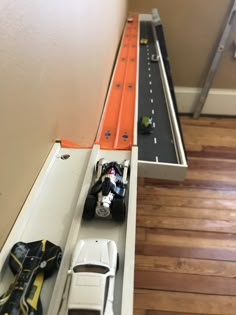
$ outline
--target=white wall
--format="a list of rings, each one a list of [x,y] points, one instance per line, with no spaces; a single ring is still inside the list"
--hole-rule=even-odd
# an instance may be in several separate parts
[[[83,145],[92,145],[97,129],[116,51],[123,27],[127,12],[127,0],[52,0],[48,1],[38,0],[1,0],[0,5],[0,150],[1,157],[0,170],[0,248],[3,243],[55,139],[67,138]]]

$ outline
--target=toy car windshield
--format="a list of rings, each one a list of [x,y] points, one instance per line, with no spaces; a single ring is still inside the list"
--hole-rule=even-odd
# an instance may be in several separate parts
[[[80,309],[82,310],[69,310],[68,315],[101,315],[103,314],[99,311],[95,310],[89,310],[83,309],[85,310]]]
[[[74,267],[73,270],[75,273],[80,272],[97,273],[106,274],[109,270],[110,269],[104,266],[96,265],[78,265]]]

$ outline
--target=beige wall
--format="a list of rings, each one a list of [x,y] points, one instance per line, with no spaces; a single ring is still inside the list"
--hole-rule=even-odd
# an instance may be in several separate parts
[[[164,28],[168,51],[175,85],[179,86],[198,87],[202,85],[217,44],[225,25],[227,19],[227,15],[233,4],[233,0],[129,0],[129,11],[146,13],[150,13],[152,8],[157,8],[161,17]],[[214,81],[213,87],[220,88],[236,89],[236,59],[233,59],[233,48],[232,44],[236,37],[236,18],[235,16],[233,30],[218,71]]]
[[[15,0],[1,0],[0,7],[0,147],[1,154],[0,173],[0,247],[1,247],[42,165],[55,139],[63,137],[73,140],[83,145],[91,145],[95,137],[115,54],[126,16],[126,0],[88,0],[84,1],[76,0],[72,1],[62,0],[41,1]]]

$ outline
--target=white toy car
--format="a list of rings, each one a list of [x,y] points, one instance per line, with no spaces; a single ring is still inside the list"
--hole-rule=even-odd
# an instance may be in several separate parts
[[[70,271],[71,275],[71,282],[68,299],[68,315],[114,315],[113,308],[115,277],[116,271],[118,270],[119,260],[116,243],[112,240],[100,239],[85,239],[78,242],[76,247],[72,256],[72,262]]]

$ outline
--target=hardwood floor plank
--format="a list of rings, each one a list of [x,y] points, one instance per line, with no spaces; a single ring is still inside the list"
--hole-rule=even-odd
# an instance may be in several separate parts
[[[154,216],[150,217],[145,215],[137,215],[137,224],[139,227],[158,228],[174,229],[178,229],[182,230],[184,228],[185,230],[204,231],[220,232],[227,233],[236,233],[236,221],[216,220],[197,219],[187,218],[167,217],[161,216],[163,217]]]
[[[150,217],[154,216],[159,217],[166,217],[189,218],[200,219],[217,220],[236,221],[236,211],[234,210],[212,209],[205,209],[197,208],[199,209],[188,207],[183,207],[165,206],[151,205],[147,206],[143,205],[138,205],[137,209],[138,211],[138,215],[144,216],[145,215]]]
[[[164,180],[150,179],[152,178],[145,179],[145,183],[149,185],[155,185],[159,184],[163,187],[169,188],[184,187],[188,187],[189,189],[200,190],[205,190],[209,191],[210,190],[214,191],[218,191],[221,193],[229,193],[234,194],[236,190],[234,183],[232,185],[231,182],[231,178],[229,178],[229,182],[228,184],[224,182],[218,181],[219,182],[215,181],[206,180],[205,174],[203,174],[201,179],[196,179],[186,178],[183,183],[179,184],[177,184],[173,181]],[[188,170],[189,174],[190,170]]]
[[[148,192],[142,194],[138,193],[138,204],[147,205],[171,206],[184,207],[214,209],[221,209],[236,210],[236,204],[234,199],[223,199],[221,198],[217,199],[213,199],[201,198],[201,195],[197,198],[193,198],[189,197],[187,193],[186,193],[185,197],[168,196],[168,199],[167,197],[162,195],[158,195],[153,192],[150,192],[146,191]]]
[[[178,257],[149,256],[145,255],[136,255],[135,262],[135,267],[137,271],[146,271],[150,270],[156,272],[154,271],[159,271],[169,273],[193,274],[198,275],[217,276],[235,278],[236,276],[236,262],[226,262],[202,259],[194,259]]]
[[[192,313],[180,312],[166,311],[150,310],[145,310],[135,309],[134,311],[134,315],[199,315],[196,313]],[[211,315],[209,314],[203,314],[206,315]],[[214,314],[217,315],[219,314]]]
[[[197,313],[191,313],[187,312],[189,313],[183,312],[175,312],[163,311],[159,311],[147,310],[145,313],[145,315],[197,315]],[[203,314],[206,315],[210,315],[208,314]]]
[[[197,126],[183,125],[183,130],[185,145],[187,150],[189,150],[189,146],[192,145],[196,146],[201,145],[201,146],[205,145],[206,146],[210,144],[215,147],[224,146],[222,147],[236,148],[236,129],[230,128],[225,129],[227,128],[208,127],[202,128],[202,126]]]
[[[179,257],[187,258],[204,259],[210,260],[227,261],[236,262],[236,249],[231,249],[205,248],[199,246],[197,247],[178,246],[162,245],[158,245],[148,244],[145,242],[140,242],[136,244],[136,255],[155,256]]]
[[[142,309],[134,309],[133,315],[146,315],[147,314],[146,310]]]
[[[171,273],[171,274],[164,272],[153,271],[135,270],[135,289],[150,289],[170,291],[175,291],[193,293],[197,293],[206,294],[236,296],[236,278],[228,278],[216,276],[211,276],[187,274]]]
[[[191,186],[206,187],[223,190],[231,190],[235,191],[236,190],[236,186],[235,177],[236,173],[234,170],[226,172],[227,171],[223,172],[212,170],[205,170],[189,169],[187,172],[185,181]]]
[[[221,173],[221,179],[222,177],[222,173],[227,174],[227,172],[231,172],[235,173],[236,166],[236,162],[233,158],[229,160],[224,158],[225,159],[217,159],[216,157],[212,158],[203,158],[202,156],[197,158],[195,157],[188,157],[188,165],[191,170],[195,170],[208,171],[212,170],[218,172],[218,177]],[[236,153],[236,148],[235,150],[235,155]],[[234,179],[233,177],[232,180]]]
[[[220,246],[221,245],[225,246],[230,245],[232,248],[236,242],[236,235],[232,233],[225,233],[207,232],[209,231],[201,232],[197,231],[177,230],[154,228],[146,228],[138,227],[137,225],[137,231],[142,230],[140,233],[142,233],[146,239],[149,234],[157,236],[165,236],[166,238],[171,237],[177,238],[181,240],[183,238],[184,242],[186,242],[186,239],[190,239],[188,240],[194,239],[192,240],[197,239],[197,242],[200,243],[204,242],[205,244],[209,240],[210,242],[215,241],[214,245]],[[220,241],[219,243],[216,241]],[[155,236],[154,239],[155,241]]]
[[[181,125],[185,125],[192,126],[194,129],[194,126],[202,127],[204,130],[203,126],[204,127],[223,128],[224,129],[236,129],[235,119],[234,117],[232,118],[228,117],[226,118],[218,116],[217,117],[203,116],[196,120],[191,117],[187,115],[181,115],[180,117]]]
[[[143,228],[136,227],[136,242],[139,241],[144,241],[146,238],[146,230],[147,229]]]
[[[185,198],[187,194],[188,198],[207,199],[225,199],[236,200],[236,192],[219,191],[210,189],[201,189],[189,187],[185,185],[185,181],[181,182],[166,181],[156,180],[155,184],[149,183],[149,179],[144,179],[145,186],[140,184],[137,191],[139,195],[146,194],[156,196],[163,196],[167,197],[168,196]],[[163,183],[172,183],[171,187],[163,185]]]
[[[186,246],[208,248],[212,248],[227,249],[236,250],[236,248],[234,238],[232,239],[228,239],[226,234],[221,233],[223,237],[214,239],[212,238],[202,237],[202,233],[201,235],[200,231],[198,236],[196,235],[197,233],[195,232],[193,237],[185,235],[186,234],[181,235],[181,233],[176,237],[177,234],[173,233],[168,233],[157,234],[155,230],[156,229],[148,229],[146,232],[146,238],[147,244],[163,245],[178,246]]]
[[[185,186],[188,186],[189,188],[204,189],[209,189],[221,191],[226,192],[230,192],[234,193],[236,190],[236,186],[234,180],[233,183],[230,179],[228,182],[219,180],[209,180],[207,179],[209,175],[207,174],[202,174],[201,178],[200,179],[196,178],[191,178],[190,170],[189,172],[188,170],[185,181]],[[156,182],[155,178],[154,180],[150,180],[150,182]],[[173,185],[173,183],[169,183],[169,185]]]
[[[206,189],[210,188],[225,191],[230,191],[235,192],[236,188],[236,187],[235,183],[216,182],[204,180],[192,180],[186,179],[186,184],[192,187],[206,188]]]
[[[165,311],[169,311],[198,314],[221,315],[235,315],[236,305],[236,297],[228,296],[210,295],[187,293],[171,292],[155,290],[150,290],[136,289],[134,296],[134,309],[154,310]]]
[[[189,313],[181,312],[177,312],[161,311],[157,311],[147,310],[145,314],[146,315],[198,315],[195,313],[191,313],[187,312]],[[206,315],[210,315],[208,314],[203,314]]]
[[[236,158],[236,149],[234,148],[221,146],[215,147],[217,146],[204,145],[206,146],[201,146],[201,148],[197,150],[196,149],[193,145],[191,151],[191,146],[189,147],[188,154],[188,158],[195,157],[199,157],[202,159],[207,158],[222,159],[231,160],[235,160]]]

